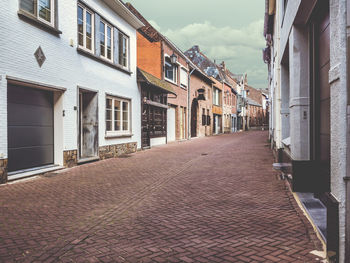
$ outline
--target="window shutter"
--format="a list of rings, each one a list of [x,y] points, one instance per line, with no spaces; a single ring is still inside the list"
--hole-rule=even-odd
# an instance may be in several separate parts
[[[119,32],[117,28],[114,28],[113,37],[113,42],[114,58],[114,62],[115,64],[119,64]]]
[[[101,55],[100,48],[100,23],[101,19],[99,15],[96,12],[95,15],[95,33],[95,54],[96,56],[100,56]]]
[[[181,85],[182,85],[186,87],[188,86],[188,74],[186,70],[185,69],[181,68],[180,75],[180,81]]]

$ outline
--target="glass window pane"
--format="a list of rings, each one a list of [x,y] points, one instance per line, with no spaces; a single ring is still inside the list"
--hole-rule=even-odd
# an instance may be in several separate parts
[[[35,11],[34,4],[34,0],[20,0],[20,9],[30,13],[34,15],[34,9]]]
[[[111,54],[112,38],[111,27],[107,26],[107,58],[110,59],[111,59]]]
[[[128,130],[128,122],[129,108],[128,104],[130,103],[124,101],[123,104],[123,130],[126,131]]]
[[[92,18],[92,14],[91,14],[88,12],[86,12],[86,48],[90,49],[91,51],[92,47],[92,26],[91,22]]]
[[[84,25],[83,16],[83,10],[79,5],[78,7],[78,13],[77,15],[78,19],[77,23],[78,21],[78,43],[81,47],[82,46],[84,45],[83,36],[83,29]]]
[[[123,131],[127,131],[128,129],[128,121],[123,121]]]
[[[102,22],[100,22],[100,50],[101,56],[105,56],[105,24]]]
[[[112,99],[107,98],[106,101],[106,108],[111,109],[112,109]]]
[[[37,0],[39,1],[38,4],[39,17],[40,17],[45,20],[49,22],[51,22],[51,0]]]
[[[120,131],[121,129],[120,125],[120,121],[115,121],[114,131],[115,130],[116,131]]]
[[[112,129],[112,122],[110,121],[106,121],[106,129],[107,131],[111,131]]]

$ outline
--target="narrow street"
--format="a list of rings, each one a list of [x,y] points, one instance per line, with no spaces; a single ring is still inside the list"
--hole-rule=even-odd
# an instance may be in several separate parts
[[[267,132],[252,131],[241,133],[209,137],[171,144],[125,156],[84,165],[53,174],[0,186],[0,262],[188,262],[317,262],[321,260],[309,252],[323,249],[312,228],[283,181],[278,180],[277,173],[272,169],[273,157],[267,141]]]

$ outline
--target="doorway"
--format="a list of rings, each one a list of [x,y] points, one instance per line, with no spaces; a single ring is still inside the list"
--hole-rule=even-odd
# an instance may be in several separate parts
[[[79,89],[79,159],[83,160],[98,157],[98,93],[96,92]]]
[[[195,99],[192,101],[191,110],[191,137],[197,137],[197,129],[198,111],[198,103],[197,99]]]

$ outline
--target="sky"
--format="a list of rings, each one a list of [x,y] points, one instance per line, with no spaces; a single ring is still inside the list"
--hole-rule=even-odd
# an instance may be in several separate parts
[[[164,0],[125,0],[125,2],[130,2],[155,28],[174,42],[182,51],[186,51],[194,45],[199,45],[201,51],[211,59],[216,61],[218,65],[224,60],[227,67],[232,72],[237,74],[248,73],[248,84],[256,88],[267,88],[267,69],[262,59],[262,50],[265,46],[265,42],[263,36],[263,29],[265,6],[265,1],[261,0],[217,0],[213,1],[209,0],[178,0],[174,1]]]

